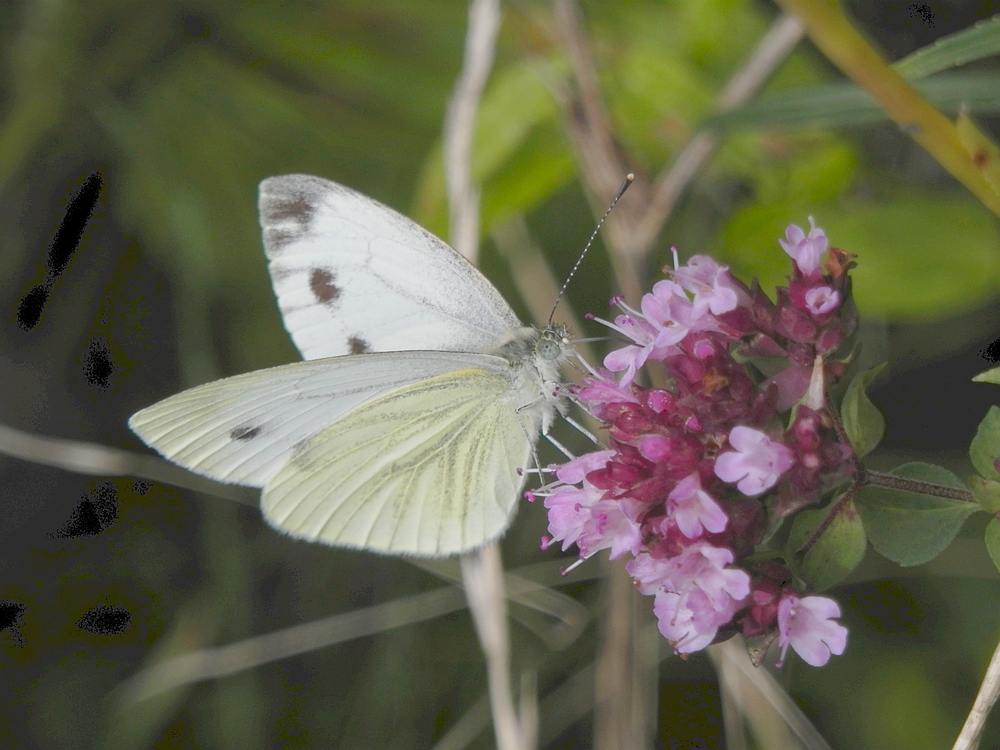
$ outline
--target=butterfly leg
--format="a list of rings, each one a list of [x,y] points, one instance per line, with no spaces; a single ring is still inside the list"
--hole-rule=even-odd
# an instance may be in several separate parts
[[[531,438],[531,435],[525,425],[521,418],[520,412],[526,409],[530,409],[537,405],[538,401],[516,408],[515,414],[531,450],[533,464],[535,468],[526,472],[536,472],[541,479],[544,473],[540,463],[535,443]],[[547,430],[543,430],[543,434],[547,436]]]

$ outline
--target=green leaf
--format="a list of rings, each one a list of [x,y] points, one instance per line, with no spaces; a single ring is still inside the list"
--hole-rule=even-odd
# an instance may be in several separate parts
[[[556,103],[534,66],[519,63],[495,71],[478,110],[473,155],[473,174],[482,185],[481,232],[486,235],[497,225],[514,215],[526,213],[536,208],[573,178],[576,167],[569,145],[560,127]],[[414,217],[422,226],[448,240],[448,205],[444,177],[442,144],[438,142],[427,157],[415,196]]]
[[[853,503],[849,501],[840,507],[835,499],[830,508],[804,511],[796,516],[789,535],[787,559],[791,562],[797,575],[804,579],[816,591],[825,590],[846,578],[860,563],[866,551],[866,538],[864,529]],[[803,556],[797,552],[808,540],[812,539],[821,526],[822,531]]]
[[[864,372],[858,373],[851,382],[841,405],[841,418],[845,430],[858,458],[863,457],[876,447],[885,434],[885,419],[867,396],[866,389],[869,384],[884,368],[887,363],[882,363]]]
[[[699,121],[712,109],[714,84],[705,74],[682,50],[640,39],[629,44],[620,54],[620,59],[615,68],[615,82],[608,87],[609,103],[617,129],[616,136],[629,153],[642,154],[648,159],[672,160],[671,138],[664,138],[662,123],[669,121]]]
[[[974,466],[981,476],[988,479],[1000,480],[997,462],[1000,457],[1000,408],[992,406],[980,424],[970,446],[970,457]]]
[[[716,245],[707,248],[714,256],[735,265],[737,274],[744,278],[757,277],[772,295],[774,285],[785,285],[792,262],[778,244],[790,222],[806,225],[808,215],[816,215],[821,226],[836,204],[849,190],[861,167],[856,149],[843,139],[812,133],[798,138],[780,158],[762,152],[758,139],[745,134],[729,138],[714,161],[720,168],[753,186],[755,199],[732,212]],[[833,238],[836,245],[847,247]]]
[[[995,217],[977,201],[912,194],[896,194],[890,202],[846,203],[842,211],[814,214],[833,244],[857,255],[858,267],[852,271],[854,298],[862,314],[889,318],[917,320],[937,318],[967,310],[995,296],[1000,288],[1000,242]],[[942,248],[954,248],[955,252],[944,252]]]
[[[1000,101],[996,77],[991,75],[946,75],[928,79],[932,75],[969,62],[1000,54],[1000,15],[943,38],[895,63],[893,67],[911,82],[930,101],[942,109],[955,111],[964,104],[980,112],[995,111]],[[759,98],[734,111],[715,115],[706,121],[705,125],[725,129],[768,126],[796,127],[811,126],[828,128],[882,121],[888,119],[883,109],[860,87],[848,82],[798,88]]]
[[[789,129],[814,128],[837,128],[886,121],[889,117],[867,92],[852,84],[835,83],[805,87],[761,97],[739,109],[711,116],[703,122],[704,127],[728,131],[746,128]],[[962,106],[979,113],[992,113],[1000,111],[1000,78],[995,75],[971,74],[964,75],[946,74],[914,83],[914,87],[930,102],[940,109],[957,113]]]
[[[532,211],[549,199],[576,175],[576,165],[561,136],[552,129],[539,128],[520,145],[520,149],[483,185],[481,226],[484,234],[515,215]],[[577,252],[576,246],[570,246],[571,252]],[[582,245],[581,239],[576,245]]]
[[[1000,240],[995,217],[977,201],[970,198],[946,198],[939,194],[887,191],[877,200],[861,201],[854,198],[807,206],[797,203],[791,195],[773,197],[770,203],[753,203],[735,212],[725,228],[724,245],[726,258],[746,275],[757,275],[765,291],[786,283],[790,261],[777,245],[790,221],[804,227],[810,214],[825,231],[831,244],[857,255],[858,266],[852,272],[852,294],[862,315],[917,322],[950,316],[986,303],[1000,292]],[[942,248],[954,248],[956,252],[943,252]]]
[[[916,80],[953,67],[963,65],[969,62],[1000,54],[1000,14],[953,34],[942,38],[896,62],[893,66],[900,74],[911,80]]]
[[[984,539],[987,550],[997,569],[1000,570],[1000,520],[993,518],[988,522],[985,532]]]
[[[1000,482],[989,479],[985,479],[975,475],[968,478],[968,483],[978,503],[987,513],[994,514],[1000,512]]]
[[[923,564],[933,559],[947,547],[958,533],[966,518],[980,509],[977,504],[904,490],[869,485],[863,488],[856,497],[856,506],[863,522],[865,531],[875,550],[885,557],[905,567]],[[960,489],[965,488],[957,476],[943,468],[923,463],[908,463],[890,472],[894,476]]]
[[[973,382],[979,382],[990,383],[1000,385],[1000,366],[986,371],[977,375],[972,378]]]
[[[485,93],[477,113],[474,152],[474,176],[483,183],[505,169],[508,162],[516,155],[535,128],[544,123],[558,120],[559,112],[556,102],[536,70],[528,65],[519,64],[495,70],[489,87]]]

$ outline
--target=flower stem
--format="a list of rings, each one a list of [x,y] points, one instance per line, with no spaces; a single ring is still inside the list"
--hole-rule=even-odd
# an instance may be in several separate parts
[[[980,687],[973,706],[960,733],[954,745],[952,750],[974,750],[978,747],[986,721],[1000,694],[1000,643],[995,650],[986,673]]]
[[[857,492],[863,485],[856,481],[843,495],[838,498],[835,504],[819,526],[815,530],[810,536],[797,550],[797,554],[801,555],[805,555],[820,538],[836,517],[841,513],[852,503],[853,499]],[[864,475],[863,471],[860,476]]]
[[[913,492],[931,496],[975,503],[975,498],[972,492],[968,490],[900,477],[890,474],[866,470],[857,483],[862,486],[871,485]]]

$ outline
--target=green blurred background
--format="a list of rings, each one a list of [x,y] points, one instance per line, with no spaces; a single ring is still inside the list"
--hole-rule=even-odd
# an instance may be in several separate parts
[[[0,4],[0,297],[7,312],[0,347],[0,421],[19,429],[146,452],[125,426],[129,414],[188,385],[297,359],[270,292],[256,216],[256,184],[268,175],[302,171],[335,179],[404,211],[441,236],[448,236],[440,141],[443,113],[462,60],[467,8],[460,0],[226,2],[222,0],[13,0]],[[184,689],[120,715],[108,693],[167,643],[171,652],[227,642],[435,588],[441,581],[403,561],[293,542],[266,527],[255,509],[161,485],[92,478],[0,457],[3,553],[0,557],[0,600],[21,619],[0,636],[0,745],[12,747],[430,748],[485,692],[485,672],[468,613],[462,611]],[[835,244],[859,255],[855,283],[867,361],[891,361],[872,397],[888,416],[888,438],[872,460],[879,469],[921,458],[969,474],[965,452],[978,422],[1000,393],[968,379],[990,365],[980,352],[1000,335],[1000,238],[996,219],[871,105],[845,107],[838,73],[805,41],[780,68],[757,107],[726,119],[721,148],[693,182],[659,237],[648,280],[677,244],[683,257],[706,251],[771,288],[788,270],[776,238],[813,215]],[[848,584],[834,590],[851,633],[847,653],[818,670],[791,660],[779,677],[835,748],[940,748],[953,742],[1000,632],[998,578],[972,528],[946,555],[925,568],[898,572],[870,556]],[[594,224],[552,85],[569,75],[548,2],[507,3],[496,63],[480,114],[473,168],[483,187],[483,269],[527,321],[527,306],[491,236],[523,220],[557,277],[564,277]],[[774,5],[755,0],[639,0],[627,3],[582,2],[582,11],[617,141],[634,171],[653,176],[671,160],[711,113],[714,97],[777,15]],[[894,61],[1000,11],[982,0],[922,3],[853,0],[848,6],[858,24]],[[722,748],[718,687],[706,657],[661,664],[657,748]],[[517,664],[535,669],[543,699],[594,659],[601,628],[602,583],[593,579],[563,587],[594,615],[575,642],[555,652],[524,627],[512,626]],[[104,191],[76,254],[56,284],[38,326],[24,331],[13,315],[25,293],[45,278],[45,254],[72,195],[94,171],[103,175]],[[999,133],[1000,75],[995,58],[963,65],[947,92],[980,91],[972,112],[988,132]],[[576,311],[605,315],[614,286],[607,258],[600,251],[589,257],[568,295]],[[525,507],[502,545],[508,568],[552,559],[537,547],[545,526],[543,508]],[[76,623],[99,605],[125,608],[132,618],[118,635],[89,634]],[[574,724],[542,734],[545,748],[590,747],[592,722],[586,710]],[[983,747],[1000,746],[1000,721],[992,720]],[[71,533],[93,515],[101,533]],[[101,380],[88,376],[102,360],[113,364]],[[488,728],[469,747],[492,747]]]

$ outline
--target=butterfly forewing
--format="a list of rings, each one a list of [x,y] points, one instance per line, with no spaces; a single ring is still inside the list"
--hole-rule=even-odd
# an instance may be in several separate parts
[[[479,271],[449,246],[407,218],[372,199],[331,181],[308,175],[286,175],[265,179],[260,186],[259,211],[269,269],[285,325],[305,360],[374,351],[430,350],[485,352],[505,333],[521,326],[511,308]]]
[[[363,404],[306,443],[265,487],[262,498],[263,515],[273,524],[295,536],[337,545],[427,556],[454,554],[476,547],[500,535],[510,523],[523,482],[517,471],[529,462],[530,443],[518,420],[508,375],[501,370],[466,369],[423,380]]]
[[[218,480],[263,488],[262,508],[269,522],[293,536],[325,543],[395,553],[436,556],[465,552],[499,536],[510,524],[523,483],[518,471],[528,466],[532,445],[562,407],[553,385],[569,347],[561,333],[523,328],[495,288],[457,252],[406,218],[369,198],[316,176],[288,175],[261,182],[259,208],[269,269],[285,325],[306,361],[213,382],[176,395],[134,414],[128,425],[149,445],[183,467]]]

